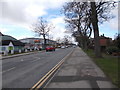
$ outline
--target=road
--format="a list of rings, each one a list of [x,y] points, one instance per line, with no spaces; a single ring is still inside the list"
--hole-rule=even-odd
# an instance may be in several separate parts
[[[40,80],[45,74],[61,60],[70,52],[74,49],[72,48],[67,48],[65,49],[58,49],[54,52],[46,52],[44,51],[38,52],[34,54],[22,56],[6,59],[2,61],[2,84],[3,88],[30,88]]]

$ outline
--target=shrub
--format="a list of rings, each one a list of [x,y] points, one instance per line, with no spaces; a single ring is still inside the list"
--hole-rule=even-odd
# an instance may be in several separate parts
[[[112,54],[114,51],[114,53],[118,53],[119,51],[118,47],[114,46],[110,46],[106,48],[106,51],[108,54]]]

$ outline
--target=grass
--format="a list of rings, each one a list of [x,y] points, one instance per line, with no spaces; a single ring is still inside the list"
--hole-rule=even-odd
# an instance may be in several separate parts
[[[103,52],[102,56],[104,57],[100,58],[95,58],[95,55],[93,50],[89,49],[88,50],[84,50],[84,52],[86,52],[88,56],[90,56],[93,60],[103,71],[106,75],[107,76],[111,79],[112,83],[118,86],[119,88],[120,86],[118,82],[118,57],[116,57],[104,54]]]

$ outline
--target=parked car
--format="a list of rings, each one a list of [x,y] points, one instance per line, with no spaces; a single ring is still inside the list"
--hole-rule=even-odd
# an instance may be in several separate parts
[[[58,46],[58,48],[61,48],[61,46]]]
[[[68,48],[68,46],[65,47]]]
[[[47,46],[46,49],[46,51],[55,51],[55,47],[51,46]]]
[[[73,45],[73,49],[74,48],[77,46]]]
[[[65,46],[61,46],[62,49],[65,49]]]

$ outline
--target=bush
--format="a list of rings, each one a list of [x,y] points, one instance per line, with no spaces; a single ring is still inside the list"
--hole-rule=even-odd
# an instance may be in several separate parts
[[[106,51],[108,54],[112,54],[114,51],[114,53],[118,53],[119,51],[118,47],[114,46],[110,46],[106,48]]]

